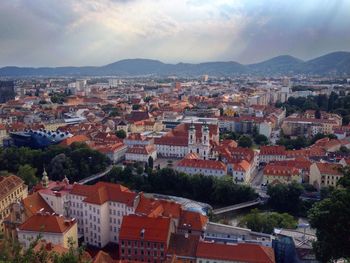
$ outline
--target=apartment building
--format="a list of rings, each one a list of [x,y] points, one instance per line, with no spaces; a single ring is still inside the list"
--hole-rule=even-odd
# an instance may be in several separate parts
[[[68,219],[60,215],[48,213],[47,212],[41,213],[40,212],[28,218],[23,224],[21,224],[17,230],[18,236],[18,241],[23,244],[25,248],[28,248],[32,242],[36,240],[40,236],[42,240],[44,240],[55,245],[60,245],[65,248],[69,248],[71,242],[75,248],[78,246],[77,223],[75,219]]]
[[[0,176],[0,233],[4,233],[4,227],[3,223],[4,219],[10,215],[11,209],[12,204],[21,200],[26,197],[28,193],[28,189],[23,180],[16,176],[11,174],[6,176]]]
[[[70,217],[73,217],[77,219],[78,227],[78,233],[79,237],[84,236],[84,241],[89,244],[99,247],[103,247],[110,242],[118,243],[119,239],[119,233],[123,217],[130,214],[134,214],[136,208],[139,200],[136,193],[131,191],[122,185],[102,182],[99,182],[94,185],[84,185],[74,184],[69,196],[70,205],[69,212]]]
[[[156,218],[144,216],[132,215],[124,216],[120,234],[119,253],[122,260],[152,262],[157,263],[164,262],[166,258],[171,234],[175,232],[175,223],[168,217],[156,217]]]
[[[319,190],[323,187],[331,186],[336,187],[338,181],[342,176],[343,178],[343,174],[341,171],[342,166],[341,164],[319,163],[313,163],[310,167],[310,184],[312,184],[315,188]]]

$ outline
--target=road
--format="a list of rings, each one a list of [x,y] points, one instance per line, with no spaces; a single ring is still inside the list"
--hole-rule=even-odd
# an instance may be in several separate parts
[[[85,184],[89,182],[97,179],[102,177],[108,173],[110,172],[113,167],[113,165],[109,165],[111,166],[108,166],[106,170],[100,173],[93,175],[90,176],[79,181],[78,184]]]
[[[271,137],[270,140],[273,145],[276,145],[276,143],[280,138],[280,129],[276,130],[271,133]]]
[[[253,176],[253,177],[250,184],[251,184],[252,187],[257,188],[255,187],[260,187],[263,182],[263,169],[256,168],[258,169],[258,172],[253,174],[256,176]]]

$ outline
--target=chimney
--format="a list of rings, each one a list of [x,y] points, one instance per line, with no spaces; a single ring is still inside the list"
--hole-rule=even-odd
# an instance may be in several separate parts
[[[140,234],[141,239],[144,239],[145,229],[143,229],[145,228],[141,229]]]

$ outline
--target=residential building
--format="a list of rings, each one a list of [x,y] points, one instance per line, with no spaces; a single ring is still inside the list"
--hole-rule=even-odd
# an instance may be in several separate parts
[[[337,185],[338,180],[343,177],[343,173],[341,171],[342,166],[341,164],[337,164],[323,163],[317,162],[319,163],[313,163],[310,168],[310,184],[312,184],[315,188],[319,190],[323,187],[331,186],[336,187]]]
[[[6,176],[0,176],[0,233],[4,233],[4,228],[3,221],[10,215],[11,209],[11,204],[18,202],[27,196],[28,192],[27,186],[25,185],[23,180],[18,177],[11,174]]]
[[[302,179],[300,170],[294,167],[290,167],[276,164],[268,163],[270,164],[267,164],[263,171],[263,180],[265,184],[271,184],[271,185],[280,183],[284,184],[288,184],[294,181],[297,182],[301,183]]]
[[[223,162],[214,160],[203,160],[199,158],[198,154],[193,153],[189,153],[189,154],[185,156],[185,158],[178,162],[176,165],[175,169],[180,172],[184,172],[184,173],[193,175],[196,174],[200,174],[210,176],[215,176],[219,177],[227,175],[227,168],[225,164]]]
[[[261,146],[260,151],[259,158],[259,162],[262,163],[268,163],[272,161],[277,161],[284,160],[286,157],[286,150],[284,146]]]
[[[128,161],[143,162],[148,162],[149,158],[152,157],[154,161],[155,160],[157,159],[157,150],[155,146],[156,145],[141,145],[137,146],[133,146],[128,148],[125,155],[125,159]]]
[[[46,213],[40,213],[40,212],[27,219],[24,223],[20,225],[17,231],[18,235],[18,241],[23,244],[25,248],[28,248],[33,241],[40,236],[41,239],[56,245],[60,245],[66,248],[69,248],[71,241],[74,247],[78,247],[77,223],[75,219],[67,219],[61,215]]]
[[[170,218],[162,217],[156,217],[156,218],[144,216],[133,215],[123,216],[120,234],[119,251],[120,258],[123,260],[133,261],[156,262],[164,262],[166,258],[170,240],[171,234],[175,232],[175,225]]]
[[[118,243],[119,239],[119,233],[123,217],[124,215],[134,214],[138,201],[137,194],[131,191],[122,185],[102,182],[99,182],[94,185],[84,185],[74,184],[69,196],[70,204],[69,212],[70,216],[77,219],[78,227],[78,233],[79,237],[83,236],[86,243],[98,247],[103,247],[110,242]]]
[[[274,252],[272,248],[255,244],[242,243],[234,244],[225,244],[209,242],[199,242],[196,253],[196,263],[210,263],[219,262],[223,263],[236,262],[248,262],[252,263],[255,262],[274,263],[275,259]]]

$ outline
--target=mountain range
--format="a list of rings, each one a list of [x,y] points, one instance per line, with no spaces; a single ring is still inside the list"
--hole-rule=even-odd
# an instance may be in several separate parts
[[[171,75],[184,76],[197,76],[205,74],[212,76],[232,76],[245,74],[260,75],[280,75],[305,74],[320,75],[335,74],[337,75],[350,74],[350,52],[333,52],[308,61],[304,61],[289,55],[278,56],[259,63],[244,65],[234,61],[224,62],[209,62],[194,64],[188,63],[168,64],[157,60],[145,59],[128,59],[122,60],[103,66],[98,67],[94,66],[74,67],[41,67],[37,68],[31,67],[6,67],[0,68],[0,76],[12,77],[27,76],[108,76],[112,75],[123,76],[145,76],[149,75],[156,76],[167,76]]]

